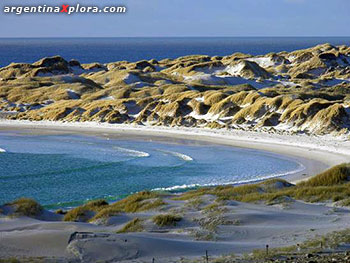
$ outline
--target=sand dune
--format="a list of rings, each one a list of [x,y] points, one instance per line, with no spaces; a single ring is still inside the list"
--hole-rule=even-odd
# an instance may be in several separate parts
[[[11,219],[0,218],[2,239],[0,253],[0,257],[22,256],[31,257],[54,257],[68,259],[80,259],[84,262],[109,261],[131,260],[135,259],[148,261],[154,258],[161,262],[171,262],[182,257],[188,258],[202,256],[207,249],[211,255],[218,255],[232,253],[238,254],[261,248],[268,244],[272,247],[291,245],[305,240],[318,234],[323,234],[350,226],[350,209],[335,209],[321,204],[307,204],[300,202],[293,202],[284,208],[277,206],[256,205],[237,202],[232,202],[224,207],[228,210],[224,214],[226,220],[239,220],[239,224],[230,224],[218,226],[216,241],[195,241],[192,236],[187,234],[187,230],[191,228],[191,224],[185,223],[180,226],[162,229],[162,233],[146,232],[127,234],[114,234],[120,225],[97,226],[89,223],[76,223],[48,222],[25,218]],[[76,231],[106,233],[109,237],[99,237],[76,240],[68,245],[69,235]],[[197,212],[187,212],[184,217],[192,218],[201,214]],[[183,207],[185,203],[179,203],[178,207]]]

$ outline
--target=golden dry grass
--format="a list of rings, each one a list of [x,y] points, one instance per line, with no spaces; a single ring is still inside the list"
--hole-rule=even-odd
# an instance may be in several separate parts
[[[85,221],[89,220],[92,216],[90,215],[97,213],[106,207],[108,207],[108,202],[102,199],[98,200],[91,201],[86,204],[82,206],[77,207],[70,210],[65,214],[63,220],[66,221]]]
[[[176,215],[168,214],[161,214],[156,216],[152,219],[155,224],[161,227],[168,226],[176,226],[177,223],[182,220],[182,217]]]
[[[137,212],[150,210],[155,209],[161,206],[167,204],[163,200],[158,197],[160,197],[158,193],[146,191],[141,192],[137,193],[110,205],[100,210],[91,220],[92,221],[99,219],[107,218],[122,212],[129,213],[133,213]]]
[[[17,216],[24,216],[33,217],[37,216],[41,214],[43,210],[43,208],[39,203],[32,199],[28,198],[21,198],[19,199],[14,201],[8,204],[14,207],[14,215]]]
[[[117,231],[117,233],[121,233],[136,232],[140,232],[144,229],[142,225],[143,220],[139,218],[135,218],[133,219],[124,225],[121,229]]]

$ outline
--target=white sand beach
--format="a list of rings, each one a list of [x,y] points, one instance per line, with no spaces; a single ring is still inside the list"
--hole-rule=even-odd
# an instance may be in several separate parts
[[[347,138],[330,136],[320,136],[300,134],[298,135],[282,135],[273,133],[217,129],[175,127],[151,126],[97,123],[98,122],[74,122],[44,121],[36,122],[20,120],[0,120],[0,130],[13,129],[28,129],[35,133],[82,133],[110,137],[114,136],[151,138],[165,140],[171,139],[200,141],[237,147],[256,149],[287,156],[301,163],[306,169],[295,174],[289,175],[285,178],[292,182],[305,179],[326,169],[327,168],[341,163],[348,162],[350,155],[350,142]]]

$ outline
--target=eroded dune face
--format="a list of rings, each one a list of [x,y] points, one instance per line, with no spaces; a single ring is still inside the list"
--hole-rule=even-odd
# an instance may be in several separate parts
[[[0,68],[0,114],[4,117],[12,119],[31,120],[93,121],[111,123],[130,123],[155,125],[220,128],[252,130],[265,130],[290,133],[301,132],[320,134],[348,135],[350,127],[350,47],[344,46],[335,47],[328,44],[324,44],[309,49],[290,52],[273,53],[255,57],[239,53],[224,57],[213,57],[198,55],[169,59],[132,62],[122,61],[102,65],[97,63],[81,64],[77,61],[67,61],[60,57],[45,58],[32,64],[19,64],[13,63],[6,67]]]

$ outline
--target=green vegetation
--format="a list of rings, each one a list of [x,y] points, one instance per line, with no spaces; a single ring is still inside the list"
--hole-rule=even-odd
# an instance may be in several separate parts
[[[155,224],[161,227],[168,226],[176,226],[177,223],[182,220],[182,217],[174,215],[168,214],[161,214],[156,216],[152,219]]]
[[[64,221],[88,221],[92,222],[101,219],[105,219],[111,216],[116,215],[120,213],[132,213],[150,210],[156,208],[160,206],[165,205],[165,202],[159,198],[159,194],[154,192],[145,191],[126,197],[126,198],[111,204],[109,204],[104,200],[100,200],[92,201],[84,205],[75,208],[67,212],[64,217]]]
[[[210,231],[209,231],[205,229],[200,228],[200,229],[193,230],[191,231],[191,235],[196,239],[194,240],[207,241],[214,241],[218,238],[217,237],[214,232]]]
[[[221,186],[210,188],[202,188],[185,193],[175,199],[182,200],[190,200],[206,194],[216,195],[218,201],[223,200],[234,200],[244,202],[259,202],[263,201],[270,204],[289,202],[285,198],[292,198],[309,202],[332,201],[339,201],[344,200],[346,206],[350,202],[345,200],[350,199],[350,185],[348,179],[350,175],[350,171],[349,164],[343,164],[334,167],[320,174],[315,176],[308,180],[294,186],[281,179],[274,179],[255,184],[235,186]]]
[[[234,254],[233,253],[231,254],[222,256],[218,258],[215,258],[211,261],[214,263],[230,263],[237,262],[238,257]]]
[[[65,214],[63,220],[66,221],[86,221],[93,216],[90,215],[96,213],[97,213],[103,209],[104,208],[108,206],[108,204],[105,200],[101,199],[102,200],[97,200],[91,201],[86,204],[82,206],[77,207],[73,209],[72,209]]]
[[[213,233],[215,233],[216,232],[219,225],[221,225],[225,224],[225,219],[219,214],[211,214],[211,215],[199,218],[194,219],[194,221],[198,223],[200,226],[202,228]]]
[[[210,204],[206,206],[202,209],[202,213],[212,215],[217,215],[222,214],[228,211],[228,209],[222,206],[224,205],[222,201],[219,203],[220,202],[215,202]]]
[[[113,207],[118,207],[122,211],[128,213],[133,213],[142,211],[146,211],[160,206],[165,204],[162,200],[158,198],[159,194],[154,192],[144,191],[130,196],[113,204]]]
[[[210,213],[208,212],[213,212],[219,210],[220,205],[219,204],[215,202],[215,203],[210,204],[203,208],[203,212],[207,213],[206,212]]]
[[[8,204],[14,207],[14,216],[22,216],[35,217],[41,214],[43,210],[43,207],[38,203],[35,200],[27,198],[21,198],[19,199],[14,201],[14,202]]]
[[[7,259],[0,259],[0,263],[20,263],[21,261],[19,259],[15,258],[9,258]]]
[[[209,240],[214,241],[217,239],[217,230],[220,225],[239,225],[241,221],[237,220],[232,221],[227,219],[224,215],[225,212],[227,212],[227,208],[221,206],[220,203],[215,202],[205,207],[202,211],[203,216],[194,218],[192,220],[198,224],[200,228],[192,231],[192,235],[196,240],[200,240],[209,241]]]
[[[91,220],[92,221],[99,219],[104,219],[122,212],[129,213],[134,213],[154,209],[166,204],[164,201],[159,198],[159,194],[154,192],[147,191],[143,191],[127,197],[100,210]]]
[[[187,206],[192,208],[199,209],[202,204],[203,204],[203,200],[200,198],[196,198],[189,200],[187,204]]]
[[[322,186],[331,186],[338,185],[350,182],[350,164],[342,164],[333,167],[318,175],[312,178],[307,181],[303,182],[300,183],[299,186],[315,186],[313,187]]]
[[[63,210],[63,209],[57,209],[55,212],[55,213],[60,215],[64,215],[68,212]]]
[[[90,211],[83,208],[85,207],[78,207],[71,210],[66,213],[63,219],[65,221],[85,221],[88,219],[85,217],[89,216],[86,214]]]
[[[117,233],[137,232],[141,232],[144,229],[142,225],[143,220],[142,220],[139,218],[134,218],[125,225],[119,230],[118,229]]]

